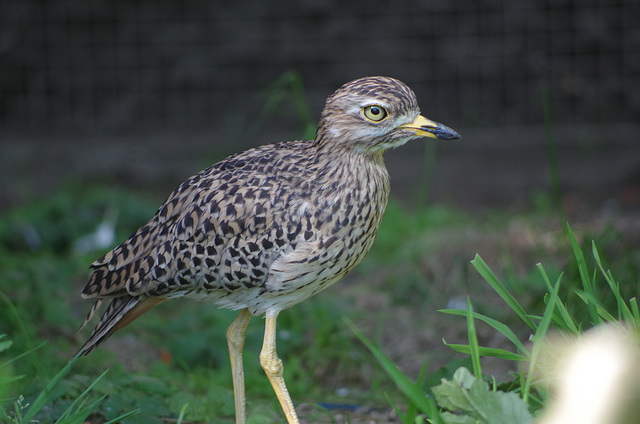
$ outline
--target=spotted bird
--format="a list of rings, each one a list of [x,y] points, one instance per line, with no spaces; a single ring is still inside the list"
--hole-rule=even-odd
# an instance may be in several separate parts
[[[95,329],[79,353],[87,354],[113,333],[163,301],[181,297],[214,302],[217,306],[241,311],[228,329],[227,338],[232,368],[237,423],[245,423],[246,417],[242,354],[245,330],[252,316],[265,316],[264,342],[259,359],[290,424],[299,421],[283,378],[283,365],[276,352],[276,319],[280,312],[310,297],[340,280],[360,262],[372,246],[389,197],[389,177],[382,154],[415,138],[460,139],[454,130],[421,116],[415,93],[397,79],[377,76],[358,79],[345,84],[327,98],[315,139],[284,142],[257,147],[229,157],[189,178],[172,193],[150,220],[130,237],[91,265],[91,275],[81,294],[96,301],[83,325],[87,324],[104,303],[108,304]]]

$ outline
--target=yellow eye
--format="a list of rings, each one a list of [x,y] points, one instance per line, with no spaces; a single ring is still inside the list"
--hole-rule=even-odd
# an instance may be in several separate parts
[[[384,107],[377,105],[370,105],[372,106],[367,106],[363,108],[363,113],[366,118],[370,120],[375,122],[379,122],[383,120],[388,116],[388,112]]]

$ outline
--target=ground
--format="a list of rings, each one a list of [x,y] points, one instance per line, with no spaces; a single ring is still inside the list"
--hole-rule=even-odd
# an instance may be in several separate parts
[[[547,177],[546,152],[535,141],[540,128],[521,132],[528,141],[523,148],[509,148],[507,140],[490,141],[496,133],[479,130],[464,132],[461,143],[430,150],[415,142],[388,155],[394,196],[373,251],[349,277],[311,300],[282,313],[281,335],[287,333],[318,349],[326,361],[283,343],[282,350],[289,360],[303,357],[303,363],[284,365],[294,372],[294,384],[300,370],[309,375],[301,397],[293,397],[305,422],[331,422],[328,413],[319,412],[315,402],[338,404],[330,413],[335,422],[367,423],[401,422],[381,394],[363,399],[359,393],[387,389],[365,349],[349,350],[358,345],[344,327],[343,316],[351,320],[410,377],[415,379],[426,361],[431,372],[463,355],[453,353],[442,342],[466,343],[465,321],[440,313],[438,309],[464,307],[468,295],[480,312],[511,322],[521,340],[528,340],[527,328],[518,324],[469,263],[478,253],[511,287],[525,305],[540,305],[543,288],[535,264],[541,262],[556,274],[572,265],[564,224],[569,222],[586,247],[592,237],[603,244],[612,269],[637,264],[636,252],[640,244],[640,226],[636,220],[640,197],[637,176],[638,146],[625,142],[610,150],[596,144],[588,148],[577,146],[560,151],[561,198],[557,205]],[[204,143],[200,137],[182,139],[179,152],[172,146],[176,138],[167,136],[158,138],[125,138],[88,144],[79,139],[36,140],[12,139],[2,145],[2,205],[17,206],[30,199],[74,192],[73,186],[115,186],[156,205],[184,178],[220,158],[216,155],[203,159],[197,152]],[[131,373],[148,372],[151,362],[171,360],[163,343],[171,344],[171,340],[146,339],[139,332],[166,326],[165,314],[190,312],[192,305],[176,301],[175,308],[153,311],[136,329],[134,325],[106,343],[102,349],[113,353],[111,364],[123,364]],[[492,328],[478,326],[481,345],[511,348]],[[223,363],[225,359],[224,330],[231,318],[227,317],[211,335]],[[500,380],[509,377],[504,361],[483,361],[486,372]],[[89,306],[76,296],[70,302],[76,326]],[[72,334],[72,328],[63,327],[41,337],[68,337],[76,347],[82,338]],[[78,293],[85,281],[79,270],[68,294]],[[254,345],[261,343],[261,323],[254,319]],[[306,396],[307,385],[323,388]],[[268,381],[260,375],[259,387],[268,387]],[[503,129],[501,134],[508,139],[516,133]],[[296,328],[296,320],[308,326],[309,330]],[[334,360],[344,365],[336,371]],[[222,386],[229,387],[230,378]]]

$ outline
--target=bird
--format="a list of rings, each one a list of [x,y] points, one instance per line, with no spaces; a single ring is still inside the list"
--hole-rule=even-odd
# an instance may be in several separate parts
[[[111,335],[160,303],[177,297],[211,301],[219,307],[240,311],[226,332],[233,381],[236,424],[246,422],[245,392],[242,353],[246,329],[253,316],[264,316],[265,330],[259,361],[279,401],[289,424],[300,422],[283,378],[284,366],[276,351],[276,321],[280,312],[316,294],[340,280],[362,260],[373,244],[389,198],[390,179],[382,153],[417,138],[451,140],[461,138],[455,130],[421,116],[415,93],[404,83],[391,77],[371,76],[347,82],[327,98],[314,139],[282,142],[260,146],[233,155],[190,177],[172,192],[150,220],[122,243],[94,262],[81,297],[96,300],[81,328],[88,324],[104,303],[109,303],[78,355],[86,355]]]

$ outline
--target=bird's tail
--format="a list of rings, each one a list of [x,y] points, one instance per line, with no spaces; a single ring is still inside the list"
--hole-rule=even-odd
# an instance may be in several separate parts
[[[113,299],[102,316],[89,338],[78,351],[75,356],[87,354],[97,347],[100,343],[107,339],[112,333],[124,327],[157,304],[165,300],[159,297],[124,296]],[[82,329],[93,316],[100,307],[104,299],[98,299],[90,311],[80,329]]]

